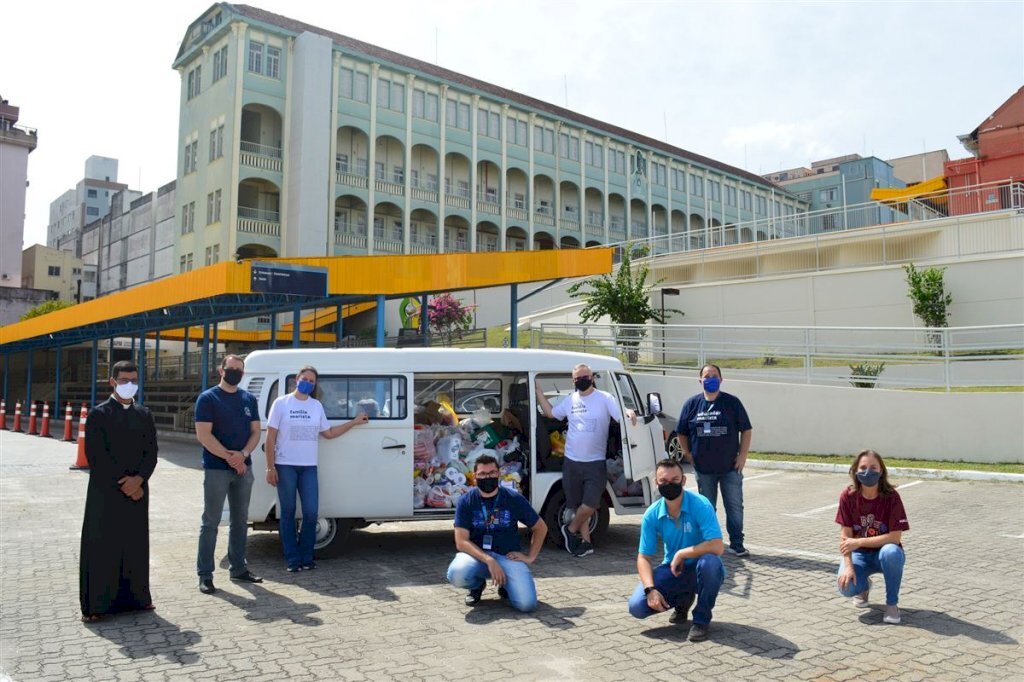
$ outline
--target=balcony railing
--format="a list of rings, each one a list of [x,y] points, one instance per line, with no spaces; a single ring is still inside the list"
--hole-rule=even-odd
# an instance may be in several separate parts
[[[237,228],[239,232],[276,237],[280,237],[280,227],[279,216],[278,212],[239,207],[238,211]]]
[[[524,208],[519,208],[507,207],[507,214],[510,219],[522,221],[528,221],[528,213]]]
[[[380,237],[374,237],[374,248],[375,252],[386,253],[402,253],[403,251],[404,245],[402,241]]]
[[[368,178],[364,175],[360,175],[352,172],[338,171],[336,174],[336,183],[351,187],[364,189],[368,189]]]
[[[434,203],[438,203],[438,193],[436,189],[428,189],[414,186],[412,189],[412,199]]]
[[[282,152],[280,148],[242,140],[240,144],[240,163],[246,166],[274,172],[283,172]]]
[[[415,242],[415,241],[410,244],[410,253],[415,254],[433,254],[437,253],[437,249],[436,245],[424,242]]]
[[[470,202],[468,197],[455,195],[456,194],[446,193],[446,202],[451,206],[464,209],[469,209]]]
[[[570,218],[564,218],[564,217],[559,220],[559,226],[564,234],[565,232],[578,234],[580,230],[580,224],[578,220]]]
[[[349,232],[335,231],[335,245],[342,246],[365,250],[367,247],[367,236],[364,234],[360,234]]]
[[[375,179],[375,190],[384,193],[396,196],[400,196],[404,195],[404,186],[400,184],[383,179]]]
[[[492,215],[500,215],[500,207],[495,198],[484,195],[478,195],[477,209],[481,212]]]

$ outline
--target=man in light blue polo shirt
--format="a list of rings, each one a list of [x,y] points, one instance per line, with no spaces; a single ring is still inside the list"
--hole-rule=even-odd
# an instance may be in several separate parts
[[[714,509],[708,500],[699,494],[684,491],[685,476],[679,463],[673,459],[665,459],[657,464],[656,481],[661,498],[650,506],[642,518],[637,568],[641,580],[629,601],[629,613],[638,619],[674,608],[670,623],[685,624],[689,610],[696,598],[697,605],[693,613],[693,624],[688,634],[688,640],[694,642],[706,640],[714,606],[725,575],[725,569],[720,557],[724,550],[722,534]],[[655,565],[659,536],[663,543],[664,557],[661,564]]]

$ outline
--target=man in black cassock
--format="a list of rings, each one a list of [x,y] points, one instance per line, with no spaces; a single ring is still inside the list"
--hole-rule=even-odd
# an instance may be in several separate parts
[[[149,610],[153,608],[149,584],[148,480],[155,468],[157,460],[157,445],[155,425],[150,410],[135,403],[134,396],[138,388],[138,367],[129,360],[113,364],[110,381],[114,391],[109,399],[93,408],[87,415],[85,445],[90,472],[80,551],[80,601],[84,622],[95,622],[107,614],[135,610]]]

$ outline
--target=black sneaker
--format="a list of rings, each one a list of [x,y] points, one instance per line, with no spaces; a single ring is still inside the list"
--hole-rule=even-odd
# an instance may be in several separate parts
[[[509,593],[505,587],[499,587],[498,592],[499,598],[503,600],[509,600]]]
[[[472,606],[477,604],[481,599],[482,593],[484,588],[482,585],[480,588],[469,590],[469,592],[465,598],[465,604],[468,606]]]
[[[673,624],[685,624],[688,619],[688,613],[695,599],[695,595],[689,594],[676,606],[669,618],[669,622]]]
[[[585,540],[579,539],[574,550],[572,552],[573,556],[578,557],[584,557],[594,553],[594,549],[592,543]]]
[[[292,566],[287,566],[286,570],[290,573],[295,573],[300,572],[304,569],[300,566],[296,565],[290,565]]]
[[[304,564],[300,567],[304,571],[315,570],[317,567],[315,562],[309,562],[311,563]]]
[[[567,552],[574,555],[576,550],[581,540],[580,534],[572,533],[569,529],[569,524],[567,523],[561,525],[561,531],[564,541],[564,546]]]
[[[730,545],[727,549],[728,552],[738,557],[744,557],[749,555],[749,551],[745,547],[741,545],[736,547]]]
[[[198,585],[199,591],[205,594],[212,594],[217,591],[213,583],[212,578],[201,578]]]
[[[691,642],[698,642],[707,640],[708,636],[708,625],[704,624],[705,625],[694,623],[690,628],[687,639]]]
[[[260,583],[264,582],[262,578],[255,575],[249,571],[236,576],[231,576],[230,580],[237,582]]]

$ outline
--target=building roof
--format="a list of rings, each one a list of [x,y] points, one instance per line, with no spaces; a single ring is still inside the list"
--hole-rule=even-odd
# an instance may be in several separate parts
[[[365,42],[296,20],[244,4],[218,3],[239,15],[296,34],[308,32],[327,37],[344,50],[384,62],[423,73],[536,110],[627,140],[730,174],[769,189],[773,188],[773,184],[753,173],[666,143],[517,92]],[[177,55],[179,60],[187,51],[187,37]]]

